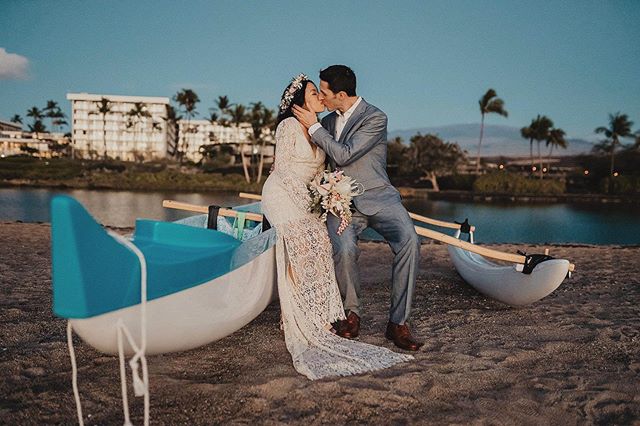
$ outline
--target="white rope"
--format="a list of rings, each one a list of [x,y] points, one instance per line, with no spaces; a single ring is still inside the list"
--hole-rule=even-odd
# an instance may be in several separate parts
[[[127,426],[131,425],[130,419],[130,415],[129,411],[127,390],[126,377],[126,370],[121,327],[122,321],[120,318],[117,323],[117,340],[119,360],[120,375],[121,387],[121,391],[123,402],[123,411],[125,420],[123,424]]]
[[[121,387],[123,399],[123,412],[125,419],[124,426],[131,426],[128,404],[126,378],[126,373],[124,363],[124,350],[122,338],[122,333],[126,337],[129,344],[134,351],[134,355],[129,361],[129,365],[132,371],[134,396],[144,396],[144,425],[149,426],[149,414],[150,402],[148,372],[147,362],[145,357],[147,341],[147,318],[146,314],[147,292],[147,269],[146,260],[143,253],[132,243],[126,238],[109,230],[109,233],[114,239],[134,252],[139,259],[141,271],[141,284],[140,321],[141,343],[139,347],[121,318],[117,323],[118,347],[121,377]],[[142,379],[140,376],[140,367],[142,367]]]
[[[144,425],[149,426],[150,397],[149,390],[148,367],[146,358],[147,332],[146,306],[147,300],[147,265],[143,253],[132,243],[127,239],[113,232],[107,231],[114,239],[134,252],[139,259],[141,271],[141,291],[140,314],[141,346],[137,346],[133,337],[120,317],[116,325],[119,361],[121,380],[121,388],[123,403],[124,426],[132,426],[128,403],[124,348],[122,336],[124,334],[135,355],[130,359],[129,364],[132,371],[134,391],[135,396],[144,396]],[[72,337],[72,326],[70,320],[67,325],[67,340],[72,366],[72,384],[77,411],[79,425],[84,426],[82,410],[77,381],[77,366]],[[142,379],[139,372],[140,365],[142,369]]]
[[[79,425],[82,426],[84,425],[83,419],[82,408],[78,389],[77,376],[77,369],[76,358],[74,349],[73,345],[72,332],[72,326],[70,321],[68,321],[67,326],[67,339],[68,347],[70,355],[72,368],[72,385],[76,406]]]

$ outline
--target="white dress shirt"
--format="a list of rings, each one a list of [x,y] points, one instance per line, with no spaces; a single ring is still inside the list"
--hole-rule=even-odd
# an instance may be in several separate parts
[[[335,126],[335,133],[334,137],[336,141],[340,138],[342,132],[347,122],[361,101],[363,99],[359,96],[352,106],[346,111],[342,113],[338,110],[336,110],[337,116]],[[321,127],[321,123],[316,123],[309,128],[308,132],[311,136],[319,128]]]

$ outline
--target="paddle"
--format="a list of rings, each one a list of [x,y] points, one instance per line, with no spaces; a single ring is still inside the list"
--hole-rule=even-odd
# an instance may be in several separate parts
[[[483,247],[463,241],[448,235],[422,227],[416,226],[415,228],[418,235],[439,241],[486,257],[513,263],[524,264],[526,260],[526,256],[508,253]],[[200,206],[168,200],[163,200],[163,207],[170,208],[174,208],[202,213],[208,213],[208,208],[205,206]],[[242,198],[249,198],[259,200],[262,196],[255,194],[249,194],[241,193],[241,196],[246,195]],[[225,212],[218,214],[233,216],[235,212],[231,210],[221,209],[220,212]],[[262,215],[256,214],[250,214],[255,217],[259,217],[259,219],[251,218],[248,212],[247,219],[262,221]],[[569,272],[574,270],[574,264],[569,264]]]
[[[461,225],[460,224],[443,221],[431,218],[410,212],[409,211],[409,216],[414,220],[424,223],[436,226],[454,229],[460,229]],[[261,195],[248,193],[240,192],[238,197],[248,199],[261,200]],[[471,232],[475,232],[475,225],[470,227]]]

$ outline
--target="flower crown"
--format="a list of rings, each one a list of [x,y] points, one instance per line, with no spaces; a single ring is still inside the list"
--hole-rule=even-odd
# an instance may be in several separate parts
[[[280,112],[286,111],[290,106],[296,92],[302,88],[302,83],[307,80],[309,80],[308,76],[302,73],[297,76],[293,78],[290,84],[285,91],[282,97],[279,108]]]

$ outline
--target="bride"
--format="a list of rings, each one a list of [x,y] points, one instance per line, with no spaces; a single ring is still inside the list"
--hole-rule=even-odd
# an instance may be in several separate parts
[[[262,194],[262,210],[268,220],[276,230],[277,238],[276,249],[278,288],[286,346],[292,357],[295,369],[310,379],[357,374],[384,368],[412,359],[410,355],[399,354],[385,348],[342,338],[336,335],[331,323],[346,319],[341,297],[335,276],[331,245],[326,226],[319,217],[307,211],[311,200],[307,186],[317,174],[324,170],[325,153],[311,142],[307,133],[293,115],[292,108],[294,104],[316,113],[324,112],[324,106],[320,100],[316,86],[303,73],[292,80],[283,93],[277,118],[275,163],[273,171],[265,183]]]

